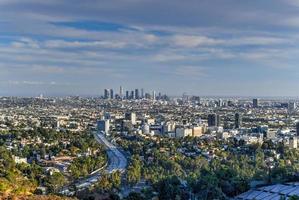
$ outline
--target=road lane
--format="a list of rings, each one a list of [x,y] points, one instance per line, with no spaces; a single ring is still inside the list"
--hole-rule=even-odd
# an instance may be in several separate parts
[[[106,134],[103,132],[94,132],[94,136],[97,142],[104,145],[106,148],[107,153],[108,157],[108,165],[105,170],[106,173],[110,174],[116,171],[121,171],[119,172],[124,173],[126,169],[127,165],[127,160],[126,158],[116,146],[109,142],[106,138],[104,134]],[[90,176],[76,183],[75,186],[79,191],[88,188],[93,185],[100,179],[101,175],[102,168],[96,170],[90,174]],[[75,193],[71,191],[71,190],[70,186],[61,190],[61,194],[69,195],[73,195]]]

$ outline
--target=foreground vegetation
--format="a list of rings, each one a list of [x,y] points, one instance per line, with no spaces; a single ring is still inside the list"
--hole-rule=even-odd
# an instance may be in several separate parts
[[[53,130],[37,129],[33,130],[25,131],[16,131],[1,133],[0,138],[0,199],[9,197],[35,198],[37,194],[42,194],[40,187],[46,188],[47,194],[56,194],[62,186],[78,178],[83,177],[95,170],[104,166],[107,162],[107,158],[104,147],[100,145],[94,140],[93,135],[87,132],[74,133],[70,132],[58,132]],[[62,170],[47,171],[53,167],[53,161],[55,157],[59,157],[71,159],[71,162],[65,174]],[[27,159],[28,163],[14,163],[15,156]],[[51,196],[54,199],[59,199],[59,197]],[[45,196],[38,196],[42,199],[45,199]],[[8,144],[13,144],[8,146]]]
[[[247,145],[242,141],[238,141],[232,140],[226,141],[211,139],[204,140],[196,138],[173,139],[157,137],[156,139],[146,139],[139,137],[125,136],[118,140],[119,144],[133,155],[127,173],[127,182],[133,186],[141,180],[145,180],[148,183],[149,189],[144,189],[143,194],[146,199],[153,197],[153,194],[158,194],[159,199],[186,199],[192,197],[199,199],[227,199],[235,196],[248,190],[257,183],[261,185],[294,181],[299,181],[299,151],[295,149],[290,149],[281,143],[275,144],[268,140],[262,144],[253,144]]]

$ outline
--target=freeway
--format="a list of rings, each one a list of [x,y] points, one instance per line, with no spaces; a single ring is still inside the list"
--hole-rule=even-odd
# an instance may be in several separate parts
[[[109,173],[113,173],[113,172],[118,170],[123,173],[125,171],[127,164],[127,160],[126,158],[116,146],[111,143],[105,138],[104,133],[105,132],[96,132],[95,135],[96,140],[100,143],[104,144],[106,146],[107,150],[108,157],[109,161],[109,164],[106,170]]]
[[[122,173],[124,173],[126,169],[127,164],[127,160],[126,158],[116,146],[111,143],[106,139],[105,134],[104,132],[94,132],[94,136],[97,142],[104,145],[106,148],[107,153],[108,157],[108,167],[107,165],[105,171],[110,174],[118,170]],[[87,177],[75,183],[75,186],[79,191],[88,188],[93,185],[98,181],[101,176],[101,172],[104,168],[105,166],[102,168],[98,169],[93,172]],[[60,193],[63,194],[68,195],[72,195],[76,192],[71,191],[70,187],[66,187],[62,189]]]

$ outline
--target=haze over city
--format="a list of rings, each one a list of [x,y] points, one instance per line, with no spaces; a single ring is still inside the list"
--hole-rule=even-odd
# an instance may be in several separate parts
[[[298,55],[299,1],[293,0],[253,0],[249,1],[227,0],[206,0],[200,1],[158,0],[150,1],[142,0],[78,1],[56,0],[48,1],[26,0],[0,0],[0,96],[36,96],[42,93],[47,96],[86,95],[101,95],[104,88],[117,88],[121,85],[125,88],[141,87],[150,90],[159,90],[170,95],[181,95],[185,92],[192,95],[249,96],[297,96],[299,80]]]
[[[299,200],[299,0],[0,0],[0,200],[16,200]]]

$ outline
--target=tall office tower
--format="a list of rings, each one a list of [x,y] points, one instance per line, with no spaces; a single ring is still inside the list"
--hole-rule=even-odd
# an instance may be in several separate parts
[[[135,98],[134,93],[134,91],[131,91],[130,99],[134,99]]]
[[[108,89],[105,89],[104,92],[104,97],[105,99],[109,99],[110,97],[110,93]]]
[[[129,91],[126,91],[126,99],[129,99]]]
[[[219,125],[218,124],[217,120],[217,116],[214,112],[213,114],[209,114],[208,117],[208,126],[211,127]]]
[[[113,89],[110,89],[110,98],[113,99],[114,97],[114,93]]]
[[[144,96],[144,89],[142,87],[141,92],[141,97],[143,100]]]
[[[288,111],[290,112],[294,112],[296,109],[296,103],[295,102],[292,102],[288,103]]]
[[[297,122],[296,125],[296,131],[298,138],[299,136],[299,122]]]
[[[220,115],[216,115],[216,120],[217,118],[216,122],[216,126],[219,127],[220,125],[221,120]]]
[[[223,103],[222,99],[219,99],[217,104],[218,104],[219,107],[222,107]]]
[[[188,96],[186,92],[184,92],[182,96],[182,101],[184,102],[188,102]]]
[[[200,103],[200,97],[198,96],[192,96],[191,99],[192,103],[196,103],[198,106]]]
[[[253,108],[258,108],[259,106],[259,100],[257,99],[253,99]]]
[[[223,125],[224,130],[225,129],[229,129],[230,127],[227,119],[225,119]]]
[[[107,120],[98,120],[97,123],[97,129],[100,131],[104,131],[106,133],[110,132],[109,131],[110,125],[109,120],[105,119]]]
[[[242,119],[241,114],[237,113],[235,113],[235,128],[238,129],[240,128],[242,123]]]
[[[229,107],[233,107],[234,106],[234,102],[231,100],[230,99],[227,103]]]
[[[139,99],[140,98],[139,94],[139,90],[137,89],[135,89],[135,99]]]
[[[145,99],[150,99],[151,97],[152,96],[148,93],[145,93]]]
[[[156,91],[154,91],[153,90],[152,95],[153,100],[156,100]]]
[[[131,124],[135,125],[136,123],[136,114],[132,112],[131,113],[127,113],[125,114],[125,118],[126,120],[130,120]]]
[[[122,86],[120,86],[119,95],[122,100],[123,97],[123,90]]]

